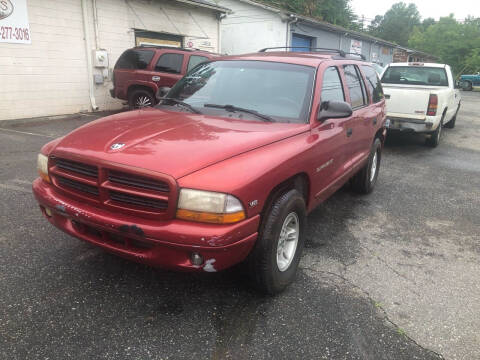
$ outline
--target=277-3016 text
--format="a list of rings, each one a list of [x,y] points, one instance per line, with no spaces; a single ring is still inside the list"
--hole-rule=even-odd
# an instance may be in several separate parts
[[[28,28],[21,28],[13,27],[1,26],[0,29],[0,38],[4,40],[6,39],[25,40],[29,40],[29,32]]]

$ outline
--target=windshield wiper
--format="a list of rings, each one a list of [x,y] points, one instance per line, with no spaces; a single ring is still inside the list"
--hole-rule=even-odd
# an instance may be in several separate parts
[[[204,107],[223,109],[229,112],[233,112],[238,111],[248,113],[257,116],[257,117],[269,122],[275,122],[275,120],[271,117],[267,115],[262,114],[254,110],[250,109],[243,108],[232,105],[226,104],[228,105],[207,104],[204,104]]]
[[[165,97],[160,99],[160,102],[167,101],[172,101],[179,105],[180,105],[188,109],[192,112],[198,114],[202,114],[202,112],[201,112],[193,107],[193,106],[185,102],[175,98],[171,98],[169,97],[167,98]]]

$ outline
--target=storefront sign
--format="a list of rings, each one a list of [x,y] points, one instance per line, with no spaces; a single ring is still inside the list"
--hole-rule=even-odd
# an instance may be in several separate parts
[[[26,0],[0,0],[0,43],[24,43],[31,44],[31,36],[29,26]]]
[[[362,52],[362,41],[358,40],[351,39],[351,45],[350,52],[356,54],[361,54]]]

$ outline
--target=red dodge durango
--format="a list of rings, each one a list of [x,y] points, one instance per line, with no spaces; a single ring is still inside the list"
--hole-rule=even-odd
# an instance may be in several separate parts
[[[38,156],[39,178],[33,182],[33,191],[44,215],[52,224],[69,234],[123,257],[149,265],[178,270],[214,272],[245,262],[255,284],[266,293],[278,293],[294,280],[305,239],[306,215],[348,181],[354,190],[363,193],[371,192],[378,178],[382,148],[385,137],[385,103],[380,82],[371,64],[338,50],[322,49],[300,53],[265,49],[257,53],[238,56],[220,57],[197,66],[171,88],[155,107],[130,111],[97,120],[45,145]]]

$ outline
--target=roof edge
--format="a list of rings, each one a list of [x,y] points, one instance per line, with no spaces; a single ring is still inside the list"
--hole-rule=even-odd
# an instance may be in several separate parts
[[[224,13],[229,14],[234,12],[231,9],[221,6],[214,4],[216,3],[212,3],[202,0],[174,0],[181,3],[182,3],[200,7],[206,8],[217,11],[221,13]]]

